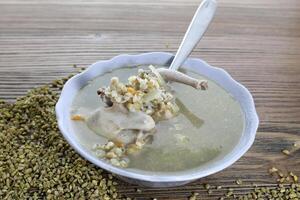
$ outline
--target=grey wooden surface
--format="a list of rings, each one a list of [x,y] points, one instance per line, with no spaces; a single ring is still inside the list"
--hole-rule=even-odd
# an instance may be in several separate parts
[[[138,199],[185,199],[194,191],[200,192],[201,199],[215,199],[227,191],[227,187],[234,187],[237,193],[246,193],[253,189],[252,182],[259,185],[272,186],[276,184],[275,179],[269,176],[267,172],[268,168],[274,165],[286,171],[291,170],[300,175],[300,153],[298,148],[289,157],[279,153],[282,149],[291,147],[294,142],[300,141],[300,0],[219,0],[219,8],[216,16],[207,33],[192,55],[193,57],[202,58],[212,65],[224,68],[237,80],[246,86],[253,94],[261,122],[255,143],[249,152],[232,166],[221,172],[195,182],[186,186],[169,189],[162,189],[140,188],[144,191],[138,195],[135,191],[136,186],[120,182],[119,188],[122,193]],[[91,0],[87,1],[75,0],[56,1],[36,0],[0,0],[0,98],[5,100],[12,101],[17,97],[25,94],[28,89],[47,83],[56,78],[65,76],[76,71],[72,64],[85,67],[96,61],[110,58],[119,54],[135,54],[144,52],[159,51],[175,52],[194,12],[201,0],[117,0],[113,1],[103,0]],[[216,191],[209,195],[203,187],[202,183],[209,183],[213,185],[223,185],[223,189]],[[240,187],[234,183],[240,177],[244,182]]]

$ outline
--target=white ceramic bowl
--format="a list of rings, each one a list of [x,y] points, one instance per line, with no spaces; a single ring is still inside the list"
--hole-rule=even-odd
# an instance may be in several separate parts
[[[197,179],[204,177],[222,170],[233,164],[236,161],[250,148],[254,141],[259,122],[252,97],[248,90],[242,85],[235,81],[225,70],[211,66],[202,60],[190,58],[184,63],[183,68],[205,76],[219,84],[239,102],[245,115],[245,128],[240,140],[233,150],[219,160],[213,161],[193,169],[179,172],[150,172],[146,171],[120,168],[111,165],[95,156],[88,150],[83,147],[75,138],[70,119],[70,108],[74,98],[78,91],[88,83],[88,81],[106,72],[119,68],[131,66],[146,65],[164,65],[169,66],[174,57],[171,53],[157,52],[149,53],[135,55],[120,55],[115,57],[110,60],[100,61],[93,64],[83,72],[73,77],[65,84],[58,102],[56,106],[56,112],[59,128],[65,138],[68,142],[81,156],[98,166],[117,175],[128,182],[153,187],[168,187],[182,185]]]

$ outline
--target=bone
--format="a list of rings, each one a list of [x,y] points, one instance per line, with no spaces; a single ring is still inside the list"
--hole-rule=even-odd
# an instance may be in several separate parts
[[[178,71],[162,68],[158,68],[157,70],[159,73],[165,80],[170,81],[176,82],[188,85],[194,87],[195,89],[199,89],[204,90],[208,89],[208,85],[206,80],[199,80],[191,77]]]

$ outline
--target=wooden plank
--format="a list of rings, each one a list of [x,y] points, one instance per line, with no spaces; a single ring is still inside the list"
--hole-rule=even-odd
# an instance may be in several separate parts
[[[261,122],[255,143],[249,152],[233,165],[226,170],[181,187],[164,189],[160,188],[148,188],[140,187],[143,193],[136,193],[137,186],[128,184],[120,181],[119,189],[123,194],[140,199],[156,198],[161,199],[186,199],[194,191],[200,193],[201,199],[217,199],[231,187],[238,193],[243,194],[249,192],[254,188],[252,183],[264,186],[275,186],[275,178],[270,177],[267,171],[273,165],[286,171],[293,171],[300,176],[300,152],[296,149],[290,157],[282,155],[281,150],[285,148],[291,148],[294,142],[300,142],[300,0],[220,0],[217,14],[207,33],[191,56],[201,58],[213,65],[224,68],[237,80],[246,86],[253,94]],[[23,95],[31,88],[48,83],[55,79],[78,71],[73,66],[85,67],[99,60],[108,59],[119,54],[134,54],[153,51],[165,51],[175,53],[178,46],[192,16],[201,0],[187,0],[183,1],[173,0],[118,0],[114,1],[102,0],[90,0],[86,1],[76,0],[54,1],[38,0],[0,0],[0,98],[9,101]],[[203,187],[203,183],[224,186],[219,190],[215,190],[209,195]],[[240,177],[243,181],[243,185],[237,186],[234,181]]]

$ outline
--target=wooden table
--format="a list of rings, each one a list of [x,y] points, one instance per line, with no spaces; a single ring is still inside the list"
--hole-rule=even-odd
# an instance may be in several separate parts
[[[281,153],[281,149],[291,149],[295,141],[300,142],[300,0],[219,0],[219,8],[216,16],[207,33],[192,55],[207,61],[212,65],[224,68],[236,79],[246,86],[253,94],[261,122],[255,143],[249,152],[232,166],[221,172],[202,179],[186,186],[169,189],[161,189],[141,188],[143,193],[136,193],[137,186],[121,182],[119,188],[120,192],[129,196],[144,199],[154,198],[161,199],[187,199],[192,191],[199,192],[202,199],[215,199],[227,191],[228,187],[234,188],[237,193],[246,193],[253,189],[252,183],[266,186],[275,185],[275,179],[268,174],[269,167],[275,166],[285,171],[291,170],[300,176],[300,151],[296,148],[289,157]],[[73,64],[85,67],[98,60],[107,59],[122,53],[135,54],[144,52],[159,51],[175,52],[194,13],[201,0],[117,0],[113,1],[105,0],[89,0],[85,1],[77,0],[52,1],[42,0],[0,0],[0,98],[12,101],[17,97],[25,94],[27,90],[55,79],[76,71]],[[212,185],[222,185],[223,188],[209,195],[201,184],[208,183]],[[243,179],[243,184],[238,187],[235,183],[235,179]]]

